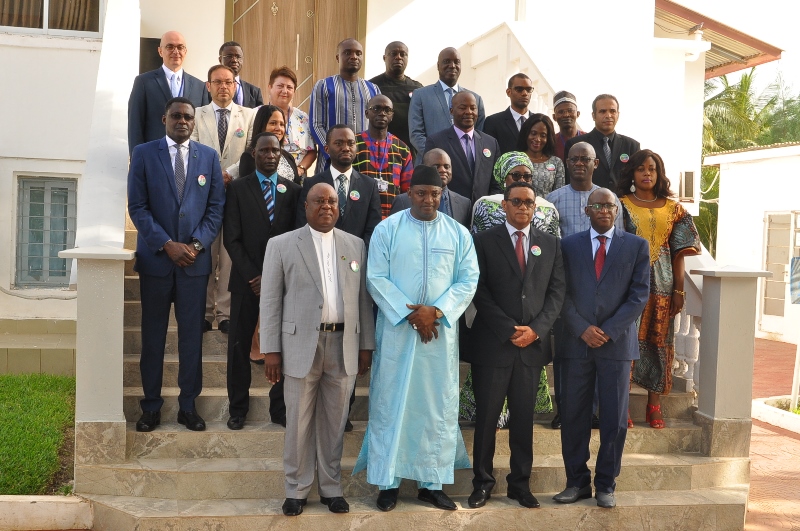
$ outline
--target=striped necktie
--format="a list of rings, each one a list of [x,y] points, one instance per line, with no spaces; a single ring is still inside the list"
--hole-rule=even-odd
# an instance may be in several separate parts
[[[186,179],[185,166],[181,150],[183,146],[179,144],[175,144],[176,151],[174,167],[174,176],[179,199],[179,201],[182,201]]]
[[[218,128],[218,136],[220,152],[221,157],[224,150],[225,144],[228,128],[228,117],[229,109],[218,109],[217,112],[219,113]]]
[[[340,174],[337,179],[338,181],[338,185],[337,192],[339,204],[340,217],[344,217],[346,207],[347,199],[347,193],[344,186],[345,174]]]
[[[262,191],[263,195],[266,205],[269,219],[271,223],[274,222],[274,209],[275,205],[272,190],[272,186],[270,180],[265,180],[262,184]]]

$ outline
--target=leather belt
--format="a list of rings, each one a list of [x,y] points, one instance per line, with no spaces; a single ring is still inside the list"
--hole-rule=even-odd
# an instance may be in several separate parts
[[[325,332],[329,332],[344,331],[345,323],[321,323],[319,330]]]

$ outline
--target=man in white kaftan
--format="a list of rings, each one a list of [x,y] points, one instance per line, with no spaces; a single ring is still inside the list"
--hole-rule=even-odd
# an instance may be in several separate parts
[[[459,376],[458,321],[476,292],[479,271],[472,238],[464,227],[450,217],[437,212],[442,185],[438,172],[433,167],[417,166],[409,190],[412,207],[391,216],[378,225],[372,236],[368,257],[367,287],[379,310],[376,327],[377,350],[372,365],[368,427],[354,473],[367,468],[367,482],[381,487],[377,508],[387,511],[395,507],[401,478],[417,480],[420,499],[440,508],[454,510],[457,506],[441,491],[443,483],[454,483],[454,468],[468,468],[470,464],[458,424]]]

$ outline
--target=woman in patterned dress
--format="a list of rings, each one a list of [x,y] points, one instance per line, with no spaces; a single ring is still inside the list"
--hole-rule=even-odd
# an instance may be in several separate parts
[[[524,152],[509,152],[499,157],[494,167],[493,176],[503,190],[510,184],[521,180],[530,184],[533,179],[533,164]],[[481,197],[473,206],[473,218],[471,229],[473,234],[505,222],[506,217],[501,205],[503,193]],[[560,237],[558,213],[553,204],[545,200],[537,192],[536,207],[532,223],[535,228],[556,236]],[[475,421],[475,401],[470,370],[460,396],[460,420]],[[545,370],[543,368],[537,393],[535,409],[536,413],[552,413],[552,404]],[[505,403],[498,424],[498,428],[505,427],[510,414]]]
[[[626,230],[648,240],[650,247],[651,278],[649,299],[640,319],[639,336],[640,359],[633,361],[631,381],[648,390],[646,420],[653,428],[660,429],[665,427],[659,397],[670,392],[672,384],[672,365],[674,358],[674,316],[680,312],[685,303],[684,280],[684,257],[699,254],[702,249],[698,233],[691,216],[673,197],[661,157],[650,150],[644,149],[634,154],[621,172],[618,194],[621,199]]]
[[[308,115],[296,107],[292,106],[294,96],[297,85],[297,76],[287,65],[273,69],[270,75],[268,86],[269,102],[282,110],[286,120],[285,130],[286,144],[282,147],[291,154],[294,159],[301,180],[305,177],[307,171],[317,158],[317,151],[310,132],[311,128]]]
[[[285,128],[285,118],[282,110],[273,104],[259,107],[254,118],[252,138],[263,132],[270,132],[277,136],[282,147],[286,145]],[[303,184],[294,160],[290,153],[282,149],[277,172],[279,176],[286,178],[298,184]],[[229,173],[235,177],[249,175],[256,170],[253,154],[255,143],[252,139],[246,151],[242,154],[234,173],[229,168]]]
[[[540,113],[533,113],[523,124],[518,135],[517,150],[526,153],[532,163],[533,185],[537,196],[545,196],[551,192],[565,185],[565,170],[563,162],[555,153],[555,140],[554,127],[550,118]]]

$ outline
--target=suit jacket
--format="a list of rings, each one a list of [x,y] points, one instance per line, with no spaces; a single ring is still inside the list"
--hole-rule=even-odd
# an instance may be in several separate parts
[[[373,178],[364,175],[353,169],[351,174],[344,216],[340,216],[336,224],[336,228],[363,239],[367,245],[374,229],[382,218],[380,199],[377,183]],[[328,183],[336,189],[330,168],[322,173],[305,179],[301,196],[298,205],[296,226],[301,227],[306,224],[305,203],[308,192],[312,186],[320,182]],[[353,191],[358,193],[358,199],[354,199]]]
[[[472,203],[481,197],[497,193],[502,193],[500,186],[492,177],[492,172],[500,150],[497,140],[489,135],[475,130],[473,134],[475,153],[475,173],[470,173],[466,156],[460,140],[453,127],[449,126],[445,129],[428,137],[425,146],[425,151],[435,148],[443,149],[450,156],[453,175],[452,180],[448,185],[448,189],[470,199]]]
[[[483,132],[497,139],[500,149],[498,156],[517,149],[519,130],[509,107],[503,111],[494,114],[487,117],[484,124]]]
[[[128,140],[129,154],[138,145],[164,137],[165,130],[162,120],[166,103],[172,96],[167,79],[162,67],[155,70],[141,74],[135,78],[128,104]],[[211,100],[204,83],[184,71],[183,76],[183,95],[196,107],[208,104]]]
[[[453,218],[469,230],[471,219],[471,203],[468,199],[448,189],[448,193],[450,200],[450,204]],[[406,192],[396,196],[394,200],[390,211],[390,215],[401,211],[411,207],[411,200]]]
[[[240,77],[240,81],[243,94],[243,101],[242,106],[248,108],[255,108],[263,105],[263,99],[262,92],[260,88],[243,80]]]
[[[561,241],[567,286],[567,292],[561,315],[565,325],[563,352],[564,358],[585,358],[591,355],[600,358],[619,360],[633,360],[639,358],[637,319],[641,315],[649,296],[650,274],[649,242],[638,236],[615,229],[599,281],[596,277],[589,230],[570,235]],[[597,348],[591,348],[579,337],[591,325],[599,326],[611,340]]]
[[[255,172],[231,182],[227,187],[225,208],[223,220],[223,242],[232,262],[232,266],[228,288],[229,292],[252,293],[248,281],[260,275],[263,268],[264,255],[268,241],[275,236],[294,230],[297,204],[301,190],[300,186],[291,181],[279,176],[277,184],[285,186],[285,192],[278,191],[275,195],[274,222],[270,221],[260,182]]]
[[[308,374],[316,353],[322,313],[324,287],[310,228],[306,226],[271,239],[267,245],[263,266],[260,308],[260,335],[262,352],[282,352],[282,373],[295,378],[303,378]],[[343,350],[345,370],[348,375],[355,375],[358,370],[358,350],[375,350],[374,324],[371,300],[366,289],[366,246],[361,239],[334,228],[336,254],[345,258],[337,261],[338,283],[344,304]]]
[[[222,168],[227,168],[238,162],[242,154],[250,143],[255,111],[249,108],[237,105],[233,103],[231,109],[224,148],[220,151],[217,123],[214,109],[211,104],[200,107],[196,110],[195,125],[192,135],[192,139],[210,147],[216,150],[220,157]]]
[[[412,94],[408,117],[410,140],[417,153],[417,161],[421,161],[424,153],[427,139],[433,134],[453,126],[450,110],[440,83],[438,79],[434,84],[417,89]],[[483,130],[485,114],[482,98],[478,94],[459,85],[460,91],[470,92],[475,96],[478,108],[478,120],[475,127],[479,132]]]
[[[639,142],[629,137],[616,133],[612,149],[612,167],[609,166],[603,152],[603,134],[595,128],[587,134],[574,137],[565,143],[565,154],[569,154],[569,149],[578,142],[587,142],[594,147],[597,158],[601,161],[594,171],[592,178],[593,183],[601,187],[609,188],[616,193],[617,184],[621,170],[625,163],[620,159],[624,155],[631,156],[641,148]],[[568,170],[565,176],[565,183],[569,185],[570,179]]]
[[[477,313],[468,334],[467,349],[462,358],[474,365],[496,367],[506,367],[512,365],[519,354],[524,364],[531,366],[544,366],[551,361],[549,333],[562,307],[566,290],[559,238],[530,227],[529,244],[526,268],[524,276],[520,270],[512,241],[505,224],[501,224],[475,234],[474,238],[480,273],[477,291],[473,300]],[[515,331],[514,326],[530,326],[540,338],[524,348],[515,347],[509,339]],[[537,256],[529,250],[537,246],[542,252]]]
[[[182,269],[190,276],[208,275],[211,271],[211,246],[221,227],[225,200],[225,192],[219,160],[215,150],[194,142],[189,143],[189,155],[183,198],[179,202],[172,164],[166,138],[138,145],[133,151],[128,174],[128,208],[130,217],[138,232],[135,269],[140,273],[155,276],[167,276],[176,267],[162,247],[169,240],[189,244],[194,239],[199,240],[206,250],[200,253],[193,264]]]

